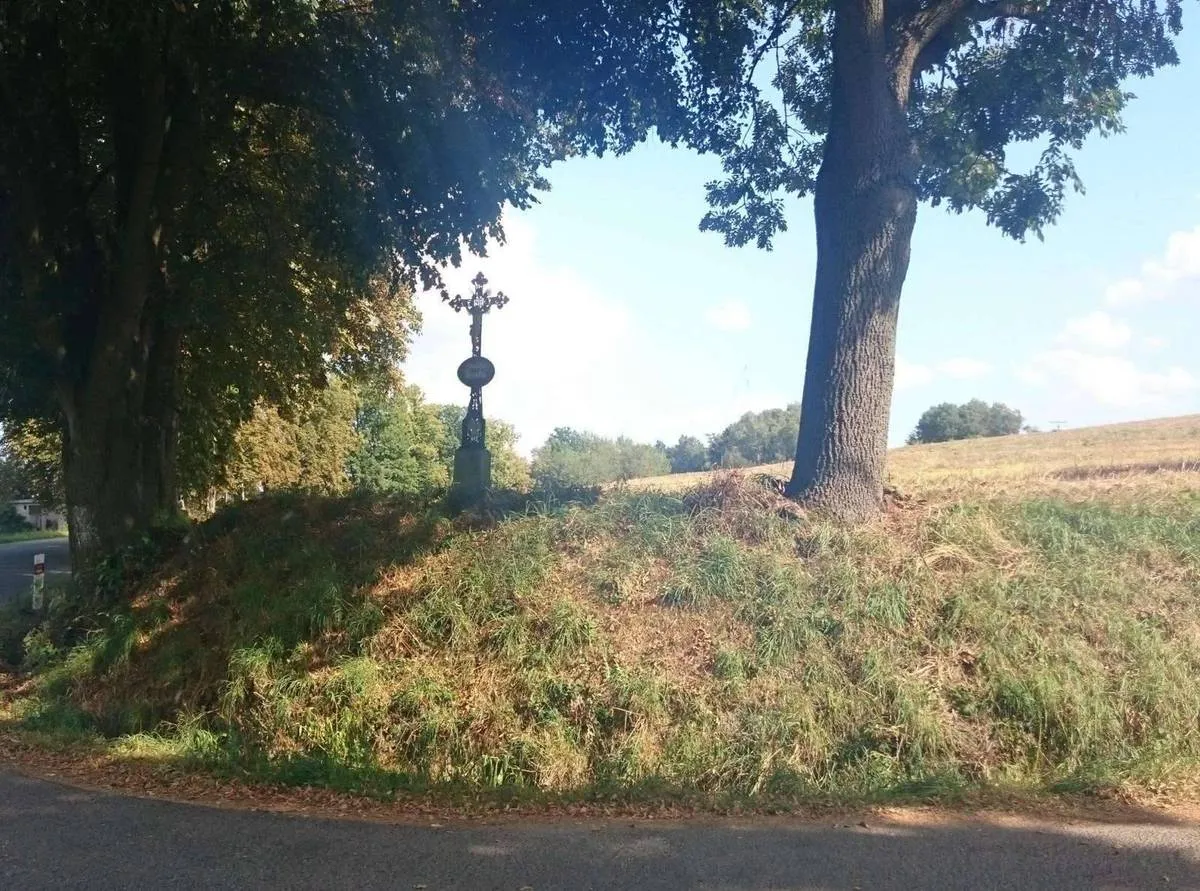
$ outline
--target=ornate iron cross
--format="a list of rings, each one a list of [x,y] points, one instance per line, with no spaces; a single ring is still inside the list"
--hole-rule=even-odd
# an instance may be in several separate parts
[[[482,406],[482,389],[494,376],[495,370],[493,364],[481,355],[482,317],[494,307],[498,309],[509,303],[509,298],[501,292],[493,293],[486,288],[487,280],[481,271],[471,282],[474,288],[470,295],[444,298],[456,312],[466,309],[472,316],[470,331],[472,346],[472,356],[461,364],[458,370],[458,378],[470,388],[470,399],[462,427],[462,448],[485,448],[485,425]]]

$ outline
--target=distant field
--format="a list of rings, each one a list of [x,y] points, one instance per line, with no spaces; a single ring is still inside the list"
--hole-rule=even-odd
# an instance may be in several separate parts
[[[1107,498],[1140,497],[1200,491],[1200,414],[1173,418],[1071,430],[906,447],[889,452],[888,481],[902,491],[928,497],[980,496],[1009,493],[1052,494],[1073,499],[1102,495]],[[708,481],[711,472],[663,476],[630,481],[631,488],[681,492]],[[791,472],[790,462],[751,468],[744,473],[768,473],[786,478]]]

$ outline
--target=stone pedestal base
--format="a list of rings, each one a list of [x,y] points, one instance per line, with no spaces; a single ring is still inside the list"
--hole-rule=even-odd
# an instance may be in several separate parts
[[[456,508],[467,507],[481,502],[491,485],[491,463],[489,450],[481,447],[461,447],[456,451],[452,486],[450,494],[451,502]]]

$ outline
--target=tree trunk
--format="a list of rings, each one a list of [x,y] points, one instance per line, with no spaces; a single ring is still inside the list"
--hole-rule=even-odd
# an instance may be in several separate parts
[[[177,388],[179,359],[182,343],[181,332],[159,317],[151,328],[146,358],[145,383],[142,395],[141,418],[141,500],[151,509],[151,519],[163,520],[178,511],[177,458],[178,435]]]
[[[895,74],[896,62],[890,57],[882,0],[847,0],[837,5],[830,128],[814,195],[817,242],[817,269],[796,461],[787,492],[808,505],[845,521],[860,522],[881,510],[894,366],[898,304],[907,269],[917,206],[915,148],[906,123],[907,76]]]
[[[98,559],[130,543],[156,523],[178,511],[175,471],[176,428],[174,383],[178,359],[178,338],[171,336],[134,355],[121,367],[123,380],[118,385],[94,379],[68,411],[67,434],[64,439],[64,464],[72,563],[78,569],[86,569]],[[103,401],[93,394],[100,392],[116,393]]]
[[[137,495],[140,488],[140,458],[139,425],[123,403],[101,409],[81,404],[68,425],[68,432],[64,439],[64,467],[72,565],[78,570],[90,568],[101,557],[127,544],[146,520]]]
[[[100,558],[135,540],[155,523],[178,510],[175,473],[177,379],[181,341],[180,332],[168,322],[167,303],[170,295],[164,260],[173,207],[178,203],[186,170],[179,160],[192,130],[173,127],[160,44],[150,41],[130,57],[138,62],[120,85],[113,125],[118,235],[110,266],[96,277],[97,298],[93,332],[76,361],[77,375],[61,394],[67,430],[64,440],[64,468],[73,566],[86,570]],[[186,124],[195,116],[189,113],[179,115]]]

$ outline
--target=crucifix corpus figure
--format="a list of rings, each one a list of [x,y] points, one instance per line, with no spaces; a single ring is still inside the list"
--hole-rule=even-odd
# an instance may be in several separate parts
[[[451,493],[452,502],[461,507],[479,503],[491,486],[490,455],[486,447],[486,432],[482,404],[482,388],[493,379],[495,372],[493,363],[481,355],[482,318],[493,308],[502,308],[510,299],[501,292],[493,293],[486,288],[487,280],[481,272],[472,281],[474,289],[470,295],[444,298],[456,312],[466,310],[472,317],[470,332],[473,354],[461,363],[457,372],[459,380],[471,389],[468,407],[462,426],[460,446],[456,452],[453,483]]]

